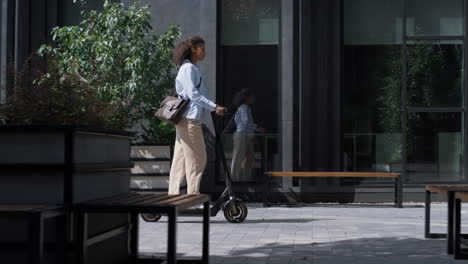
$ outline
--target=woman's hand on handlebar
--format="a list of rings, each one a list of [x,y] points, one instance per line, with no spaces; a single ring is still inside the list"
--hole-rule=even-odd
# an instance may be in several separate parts
[[[224,113],[228,111],[228,109],[222,106],[217,105],[215,110],[216,114],[221,116],[225,114]]]

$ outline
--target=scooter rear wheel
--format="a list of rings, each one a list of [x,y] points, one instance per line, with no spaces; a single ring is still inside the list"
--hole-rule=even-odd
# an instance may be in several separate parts
[[[142,219],[146,222],[156,222],[160,220],[161,219],[161,215],[157,214],[154,214],[145,213],[141,214]]]
[[[247,206],[243,203],[237,200],[235,201],[229,201],[225,204],[223,212],[225,217],[228,222],[233,223],[241,223],[246,219],[248,212]]]

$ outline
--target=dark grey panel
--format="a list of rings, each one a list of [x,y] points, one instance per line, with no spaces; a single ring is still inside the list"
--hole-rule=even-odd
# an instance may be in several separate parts
[[[64,135],[60,133],[2,133],[0,137],[0,163],[5,164],[60,164],[64,162]]]

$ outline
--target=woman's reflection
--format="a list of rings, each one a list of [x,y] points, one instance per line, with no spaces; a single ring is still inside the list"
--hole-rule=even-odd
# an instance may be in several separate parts
[[[234,103],[237,108],[234,119],[236,125],[236,129],[233,136],[233,154],[231,166],[231,173],[234,181],[253,181],[252,170],[255,161],[254,144],[254,135],[255,131],[263,132],[264,128],[259,128],[254,122],[251,109],[251,106],[254,102],[254,96],[251,90],[247,89],[242,89],[235,97]]]

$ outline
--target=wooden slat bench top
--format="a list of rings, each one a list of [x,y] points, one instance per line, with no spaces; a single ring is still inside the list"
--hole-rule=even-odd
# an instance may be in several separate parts
[[[61,208],[60,206],[54,206],[47,204],[0,204],[0,214],[5,213],[23,213],[38,212],[51,210],[55,210]]]
[[[468,192],[457,192],[456,194],[456,198],[464,201],[468,201]]]
[[[139,212],[148,212],[150,211],[155,213],[159,211],[162,212],[165,210],[172,208],[176,208],[179,210],[183,210],[209,201],[209,196],[204,194],[194,195],[182,194],[184,195],[174,195],[150,193],[143,193],[133,192],[127,194],[114,196],[101,199],[84,202],[77,205],[76,209],[85,211],[102,209],[104,210],[128,212],[130,211]]]
[[[48,207],[46,206],[48,205],[36,204],[0,204],[0,212],[6,212],[4,211],[13,212],[25,212],[39,210],[42,208]]]
[[[465,191],[468,192],[468,185],[428,185],[425,187],[426,191],[434,192],[435,193],[446,194],[449,192],[461,192]]]
[[[287,176],[296,177],[379,177],[396,178],[400,177],[400,173],[393,173],[373,172],[266,172],[266,176],[281,177]]]

